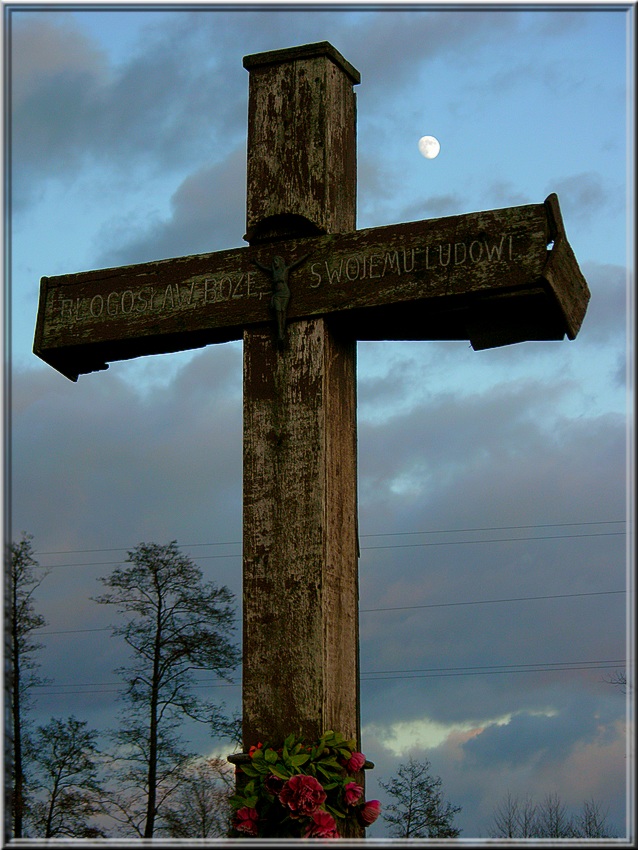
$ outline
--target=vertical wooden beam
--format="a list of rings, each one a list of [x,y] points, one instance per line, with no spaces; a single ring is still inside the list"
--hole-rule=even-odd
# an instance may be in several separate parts
[[[250,72],[247,167],[247,240],[251,243],[277,238],[353,231],[356,226],[356,103],[353,85],[360,82],[360,74],[327,41],[288,49],[251,55],[244,58],[244,65]]]
[[[357,612],[356,464],[354,344],[335,341],[324,320],[294,322],[289,329],[289,347],[283,352],[276,351],[271,333],[252,333],[245,341],[244,416],[244,572],[243,698],[244,748],[265,740],[280,743],[290,732],[301,733],[309,741],[331,728],[358,739]]]
[[[355,342],[336,338],[325,318],[289,322],[286,348],[277,349],[273,325],[244,333],[243,749],[265,740],[277,742],[293,731],[313,740],[330,728],[359,741],[357,480],[356,467],[356,387]],[[360,76],[330,44],[323,43],[246,57],[243,64],[250,72],[248,155],[247,240],[275,245],[280,238],[356,229],[355,85]],[[295,272],[291,271],[289,285],[294,300]]]

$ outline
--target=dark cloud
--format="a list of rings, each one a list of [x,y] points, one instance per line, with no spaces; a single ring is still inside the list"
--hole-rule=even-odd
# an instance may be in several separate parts
[[[442,12],[425,9],[398,11],[389,8],[379,14],[362,15],[350,25],[348,50],[354,64],[362,73],[362,81],[361,98],[383,98],[388,89],[407,83],[417,84],[423,68],[442,56],[467,57],[470,53],[476,57],[517,29],[519,22],[518,14],[485,9],[460,13],[455,10]],[[370,62],[368,57],[374,57],[374,62]]]
[[[207,528],[214,514],[221,529],[241,529],[241,362],[238,346],[226,345],[194,355],[165,386],[156,387],[146,396],[121,377],[121,363],[106,372],[83,377],[76,386],[55,373],[38,370],[14,377],[13,453],[17,463],[14,468],[12,509],[16,528],[30,528],[37,538],[49,540],[48,549],[82,548],[86,539],[94,540],[96,546],[131,546],[149,537],[201,541],[200,528]],[[49,493],[56,493],[56,511],[49,510]],[[25,461],[31,451],[39,457],[38,464]],[[159,373],[166,357],[158,357],[154,372]]]
[[[97,120],[95,105],[108,75],[107,58],[86,36],[70,23],[67,17],[47,18],[29,16],[13,22],[11,44],[11,120],[9,125],[11,146],[15,154],[12,158],[12,200],[14,211],[19,211],[42,191],[40,181],[45,174],[66,172],[77,166],[78,157],[83,158],[87,142],[86,128]]]
[[[124,379],[128,363],[72,384],[44,368],[17,375],[15,380],[13,516],[15,526],[35,532],[37,549],[57,550],[132,546],[142,540],[221,543],[241,540],[241,347],[236,344],[203,350],[162,378],[161,357],[146,376],[155,386],[143,392]],[[528,791],[543,794],[535,768],[573,762],[581,748],[590,747],[592,759],[620,745],[613,719],[623,708],[601,703],[601,691],[616,699],[599,670],[483,675],[476,667],[619,658],[624,650],[623,595],[361,613],[361,671],[396,677],[362,681],[363,729],[427,719],[449,727],[470,723],[480,730],[469,739],[463,733],[425,752],[443,779],[449,800],[463,803],[465,835],[476,835],[477,820],[503,793],[502,774],[508,764],[514,777],[529,771]],[[433,393],[428,405],[399,405],[400,412],[360,426],[361,532],[428,531],[595,520],[623,518],[624,419],[608,415],[575,420],[557,415],[546,420],[546,407],[557,403],[564,388],[531,382],[463,396]],[[362,538],[361,607],[408,606],[615,589],[624,586],[624,537],[457,544],[461,541],[605,531],[607,526],[398,537]],[[42,564],[78,563],[77,567],[53,567],[40,600],[51,630],[106,627],[109,614],[88,600],[100,589],[96,577],[107,574],[125,555],[124,551],[41,556]],[[111,671],[123,663],[123,647],[105,632],[45,637],[45,671],[59,683],[118,681]],[[240,547],[191,547],[206,576],[241,593]],[[115,695],[80,693],[73,696],[75,713],[102,730],[112,723]],[[395,774],[400,758],[369,732],[363,745],[376,764],[367,794],[382,797],[376,782]],[[376,389],[379,404],[399,401],[408,379],[393,391],[389,381],[364,382],[371,406]],[[69,696],[41,695],[38,718],[66,710]],[[218,689],[211,693],[238,707],[239,689]],[[191,734],[203,752],[214,745],[204,729]],[[573,781],[564,773],[557,790],[571,793]],[[418,542],[448,544],[404,549],[398,546]],[[597,784],[594,795],[607,802],[607,789]],[[492,725],[509,712],[514,715],[507,725]],[[594,740],[595,731],[603,726],[607,737]]]
[[[231,15],[203,9],[174,15],[160,26],[149,23],[144,37],[126,60],[112,65],[69,15],[43,12],[21,16],[13,26],[11,44],[13,91],[11,125],[12,148],[21,155],[14,159],[13,196],[16,211],[25,207],[44,179],[73,180],[80,167],[95,162],[122,173],[183,167],[188,162],[223,158],[244,137],[248,76],[237,60],[238,54],[274,49],[295,42],[332,40],[364,74],[374,98],[381,97],[433,57],[459,50],[480,50],[512,27],[515,16],[483,11],[475,14],[371,12],[351,14],[328,9],[321,13],[243,10]]]
[[[612,187],[606,186],[604,180],[598,172],[585,172],[567,177],[555,179],[552,183],[552,190],[558,194],[562,210],[566,220],[581,223],[585,221],[594,221],[601,215],[603,210],[613,208],[618,212],[623,206],[625,201],[623,193]]]
[[[434,678],[427,671],[492,665],[624,658],[624,595],[552,600],[554,594],[622,591],[624,584],[624,515],[625,421],[623,415],[580,418],[549,414],[565,390],[558,384],[507,382],[485,393],[433,394],[424,402],[377,421],[359,423],[361,532],[390,535],[362,539],[361,579],[362,613],[362,670],[379,672],[400,669],[416,678],[365,683],[368,719],[428,716],[441,722],[477,717],[474,711],[497,714],[545,702],[533,695],[556,675],[519,676],[513,689],[511,675]],[[550,524],[588,521],[619,519],[619,525],[561,527]],[[528,596],[550,596],[543,601],[452,605]],[[392,380],[380,384],[387,403]],[[575,687],[582,673],[561,673],[561,679],[572,675]],[[591,672],[590,686],[596,688],[600,672]],[[419,530],[424,533],[396,537],[392,533]],[[405,610],[373,612],[378,608],[400,606]]]
[[[624,732],[614,719],[621,700],[614,694],[605,696],[604,692],[596,696],[596,706],[591,699],[553,700],[551,710],[541,704],[536,712],[533,708],[510,717],[499,715],[476,727],[452,730],[441,744],[432,746],[418,740],[418,730],[414,727],[412,740],[406,735],[403,740],[404,751],[399,754],[384,747],[385,736],[378,736],[379,727],[367,726],[368,740],[375,759],[375,769],[365,778],[368,796],[380,798],[383,807],[392,801],[379,783],[395,775],[400,762],[407,763],[408,753],[420,761],[429,759],[432,775],[441,777],[443,798],[461,807],[454,824],[462,829],[462,838],[488,835],[494,809],[508,792],[523,801],[529,797],[540,803],[548,793],[558,794],[571,813],[580,810],[584,800],[594,798],[605,807],[610,804],[609,823],[615,825],[618,835],[622,835],[624,818],[622,781],[614,767],[624,756]],[[465,687],[456,697],[464,703],[471,703],[477,695],[471,687]],[[537,735],[534,749],[533,734]]]
[[[417,203],[412,204],[404,208],[400,213],[398,217],[400,221],[416,221],[426,218],[436,218],[458,214],[463,205],[463,201],[460,194],[452,193],[447,194],[431,196]]]
[[[515,715],[508,723],[491,726],[463,744],[463,749],[470,765],[489,764],[491,768],[500,766],[517,769],[531,762],[563,763],[575,746],[582,746],[599,737],[600,728],[604,728],[607,741],[613,734],[613,728],[606,725],[609,719],[600,717],[600,701],[587,698],[582,694],[555,710],[537,714],[523,713]]]
[[[582,338],[588,342],[600,343],[612,343],[622,352],[625,348],[625,338],[629,307],[629,282],[627,270],[619,266],[589,262],[584,264],[582,270],[592,294],[582,329]],[[626,384],[625,376],[621,376],[619,382],[622,386]]]
[[[53,372],[37,370],[15,376],[13,513],[15,527],[30,530],[52,550],[80,549],[91,539],[94,547],[133,546],[139,541],[230,542],[241,537],[241,347],[230,345],[201,351],[151,391],[141,392],[122,379],[126,363],[71,384]],[[546,409],[559,399],[563,388],[532,382],[504,385],[484,394],[434,394],[426,405],[411,406],[374,424],[359,424],[361,532],[424,531],[603,519],[600,504],[604,497],[605,518],[623,518],[624,419],[610,415],[574,420],[559,416],[547,420]],[[474,601],[489,598],[622,589],[625,545],[620,537],[613,559],[608,538],[544,540],[542,530],[388,538],[362,538],[361,580],[362,608]],[[623,619],[609,617],[622,596],[581,601],[517,603],[362,614],[362,670],[381,672],[579,660],[601,654],[614,659],[623,648]],[[365,683],[367,720],[429,716],[443,723],[518,710],[531,702],[542,707],[545,675],[513,690],[504,676],[442,679],[419,678]],[[110,567],[81,567],[82,581],[75,584],[72,621],[63,610],[71,572],[61,567],[49,581],[47,605],[57,625],[85,627],[95,615],[87,600],[97,576]],[[240,560],[202,560],[207,570],[240,593]],[[539,542],[480,543],[495,537],[523,537],[540,536]],[[72,556],[71,561],[110,561],[114,555]],[[373,381],[367,391],[385,387],[386,402],[400,394]],[[446,545],[404,549],[398,544],[438,542]],[[194,549],[195,555],[225,554],[229,549]],[[467,538],[480,541],[474,546],[457,543]],[[55,510],[50,507],[50,493],[56,493]],[[66,563],[67,556],[43,561]],[[554,527],[548,535],[567,533]]]
[[[246,163],[245,148],[242,146],[230,154],[221,162],[205,166],[186,178],[171,197],[171,218],[140,225],[131,222],[119,223],[107,223],[104,227],[104,236],[97,241],[102,245],[109,238],[97,261],[97,266],[112,266],[238,247],[246,244],[242,239],[245,228]]]
[[[179,167],[212,151],[223,157],[244,133],[247,74],[241,66],[227,67],[219,50],[203,50],[203,31],[177,15],[174,28],[152,29],[145,45],[120,66],[108,65],[104,56],[67,16],[40,14],[24,18],[13,28],[12,45],[14,93],[12,99],[11,144],[20,157],[14,157],[13,199],[18,211],[32,197],[42,179],[72,180],[81,166],[96,164],[112,168],[123,174],[141,168],[154,171]]]

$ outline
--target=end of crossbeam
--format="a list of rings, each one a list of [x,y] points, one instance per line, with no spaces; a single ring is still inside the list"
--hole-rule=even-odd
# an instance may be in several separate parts
[[[542,276],[548,283],[559,306],[565,322],[565,332],[570,340],[574,340],[581,328],[591,294],[566,235],[557,194],[552,192],[546,199],[544,203],[547,214],[552,246],[548,251],[547,261]]]

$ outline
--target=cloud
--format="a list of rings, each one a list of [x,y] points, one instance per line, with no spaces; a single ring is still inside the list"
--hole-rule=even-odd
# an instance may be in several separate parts
[[[578,704],[549,712],[521,712],[513,716],[505,723],[491,724],[474,737],[465,742],[463,748],[470,763],[489,765],[492,769],[501,766],[515,767],[520,763],[544,761],[561,762],[566,758],[574,745],[574,735],[579,741],[596,733],[598,726],[591,704],[581,699]]]
[[[237,60],[237,52],[247,53],[277,48],[289,43],[330,39],[356,65],[358,61],[367,81],[365,97],[383,98],[437,57],[458,50],[479,51],[511,29],[517,16],[486,12],[471,14],[416,12],[347,13],[331,9],[320,13],[242,10],[233,15],[201,10],[175,15],[160,25],[149,24],[130,56],[117,64],[83,33],[71,15],[42,12],[21,17],[12,29],[12,148],[21,155],[14,158],[13,194],[16,210],[22,210],[39,195],[44,180],[71,180],[85,165],[96,164],[114,171],[120,180],[137,172],[153,174],[162,169],[177,169],[206,158],[221,161],[244,137],[248,76]],[[370,52],[377,44],[382,50]]]
[[[56,19],[31,16],[14,22],[12,31],[11,106],[10,136],[12,149],[16,153],[12,158],[12,201],[15,212],[21,210],[40,195],[39,181],[49,174],[53,163],[57,173],[68,170],[85,149],[87,127],[97,123],[96,105],[108,73],[106,56],[63,14]]]
[[[170,217],[141,225],[135,222],[106,222],[97,243],[104,246],[98,256],[98,265],[114,266],[238,247],[247,244],[241,239],[245,229],[246,158],[244,146],[234,150],[220,162],[204,166],[184,179],[170,198]]]
[[[604,343],[611,344],[621,352],[624,358],[625,350],[626,328],[629,309],[628,299],[630,282],[627,270],[617,265],[586,262],[581,269],[588,283],[591,293],[591,298],[581,332],[581,338],[585,341],[600,345]],[[626,381],[623,375],[619,383],[624,386]]]
[[[14,520],[56,549],[83,548],[83,539],[94,538],[97,546],[132,545],[150,537],[164,543],[177,536],[184,542],[201,540],[200,528],[207,528],[211,511],[222,528],[235,528],[238,535],[241,515],[241,348],[225,345],[193,355],[166,386],[144,394],[120,376],[127,370],[113,367],[108,372],[84,377],[75,385],[51,371],[35,370],[14,377],[13,451],[16,462],[12,501]],[[48,493],[56,493],[57,509],[51,512]],[[155,371],[160,374],[165,357],[156,357]],[[38,463],[27,463],[27,455],[38,458]],[[183,525],[180,516],[192,519]],[[117,527],[117,542],[112,536]]]
[[[14,93],[12,100],[11,134],[12,148],[21,155],[14,158],[13,193],[17,211],[22,209],[36,197],[42,179],[70,179],[89,163],[115,170],[122,177],[141,168],[155,174],[159,170],[179,167],[208,151],[223,156],[243,137],[247,76],[242,66],[225,68],[221,51],[201,51],[202,28],[190,26],[182,15],[174,19],[176,27],[150,28],[147,42],[118,67],[108,62],[105,55],[77,26],[68,15],[31,14],[14,27],[12,42]]]
[[[400,221],[411,221],[420,220],[423,218],[436,218],[458,214],[463,206],[463,200],[461,195],[456,193],[448,193],[440,195],[434,195],[415,203],[413,203],[403,208],[398,217]]]
[[[388,537],[362,538],[361,583],[362,613],[361,649],[362,671],[404,671],[398,679],[366,677],[364,688],[367,722],[398,722],[399,718],[417,720],[425,711],[433,723],[478,723],[487,716],[519,711],[532,703],[540,710],[552,705],[545,693],[557,676],[577,687],[599,689],[600,671],[581,672],[521,674],[484,670],[486,666],[623,658],[623,595],[552,600],[552,594],[621,590],[624,586],[624,526],[542,527],[547,524],[601,518],[601,503],[607,520],[624,518],[625,422],[623,415],[573,418],[550,413],[561,392],[560,386],[516,382],[482,394],[436,395],[387,419],[359,424],[361,533],[373,531]],[[525,596],[549,596],[545,601],[498,604],[452,604]],[[569,632],[577,649],[567,649],[563,637]],[[537,525],[538,529],[499,529],[504,526]],[[617,537],[575,535],[620,532]],[[399,607],[406,610],[374,612],[376,608]],[[396,537],[392,532],[424,532]]]
[[[406,11],[387,10],[376,15],[366,15],[351,20],[348,49],[351,60],[362,72],[361,97],[376,99],[384,97],[387,90],[409,82],[413,85],[418,85],[420,73],[436,59],[445,56],[472,56],[477,60],[479,54],[517,29],[519,22],[517,14],[506,14],[496,11],[481,10],[459,13],[455,11],[433,11],[425,9]],[[371,56],[375,57],[374,64],[365,59]]]
[[[566,220],[582,223],[595,221],[604,208],[622,211],[625,201],[624,195],[616,189],[608,187],[599,173],[595,172],[584,172],[562,178],[557,178],[552,181],[552,191],[556,192],[559,197],[563,214]]]
[[[49,18],[35,16],[14,20],[12,35],[14,48],[11,86],[12,106],[19,107],[26,101],[40,94],[44,79],[52,79],[57,85],[64,85],[87,74],[93,80],[102,79],[106,69],[106,57],[68,16],[63,13]]]
[[[482,733],[483,729],[470,722],[453,724],[437,722],[427,718],[422,718],[409,722],[398,722],[386,725],[378,724],[368,724],[364,730],[364,736],[375,739],[396,758],[407,758],[413,749],[432,750],[451,740],[458,742],[468,740]],[[483,727],[508,724],[512,718],[509,714],[505,716],[482,722]]]
[[[380,784],[396,774],[400,763],[406,763],[410,756],[419,761],[429,760],[431,776],[441,778],[443,799],[461,807],[454,824],[462,829],[462,837],[488,836],[494,808],[507,792],[523,801],[529,797],[540,803],[548,793],[557,793],[570,811],[577,812],[585,800],[594,798],[604,809],[612,803],[608,821],[622,834],[624,815],[621,801],[624,797],[622,770],[618,772],[618,763],[623,761],[626,737],[622,721],[598,717],[592,701],[586,700],[584,705],[565,703],[554,709],[528,710],[487,720],[480,726],[434,724],[428,717],[410,724],[397,725],[396,730],[406,731],[405,739],[397,737],[394,725],[364,723],[363,736],[366,754],[375,762],[375,768],[366,775],[366,794],[380,798],[383,812],[392,801]],[[436,742],[430,730],[438,732]],[[448,735],[440,734],[445,727]]]

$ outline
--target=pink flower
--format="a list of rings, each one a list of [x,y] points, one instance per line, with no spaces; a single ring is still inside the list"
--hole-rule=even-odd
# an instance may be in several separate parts
[[[247,833],[247,835],[256,837],[258,834],[257,826],[258,816],[257,810],[253,808],[243,807],[237,811],[235,818],[235,829],[239,832]]]
[[[346,805],[353,805],[357,803],[363,793],[363,787],[354,782],[348,782],[344,788],[344,794]]]
[[[291,777],[286,783],[279,794],[279,799],[282,804],[289,809],[292,819],[313,814],[319,806],[323,804],[327,796],[320,783],[312,776],[300,774]]]
[[[339,836],[336,827],[336,823],[334,819],[328,812],[321,810],[317,810],[311,814],[311,821],[305,829],[304,837],[331,838],[338,838]]]
[[[362,803],[363,804],[357,811],[360,821],[366,826],[371,825],[378,817],[380,813],[381,805],[378,800],[373,800]]]
[[[345,764],[346,770],[350,773],[354,773],[362,769],[364,765],[366,760],[365,755],[359,752],[354,752],[350,758]]]

